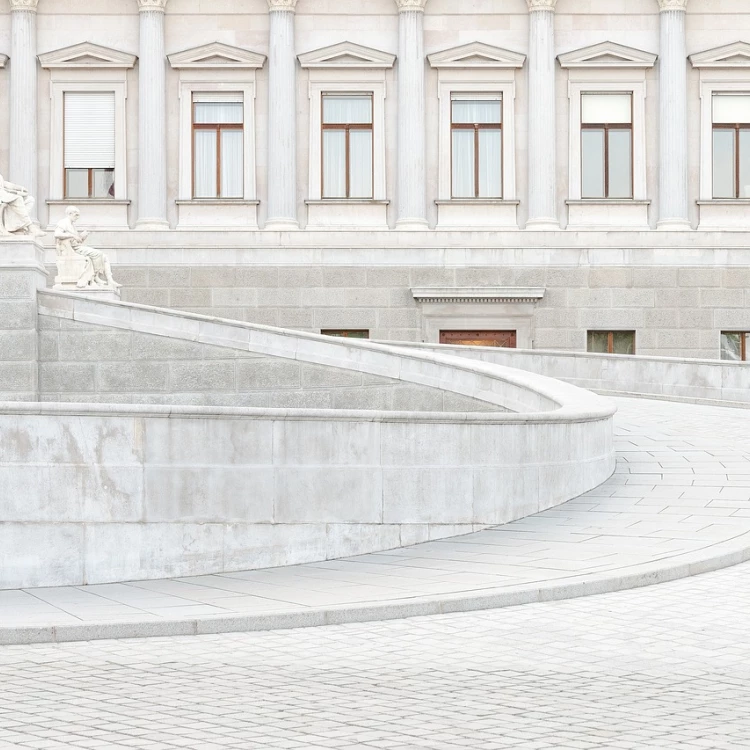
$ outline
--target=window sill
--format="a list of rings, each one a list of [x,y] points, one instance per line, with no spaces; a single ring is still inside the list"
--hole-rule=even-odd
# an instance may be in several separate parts
[[[491,198],[453,198],[451,199],[441,199],[435,200],[435,205],[519,205],[521,200],[513,199]]]
[[[305,205],[386,205],[390,204],[390,200],[384,199],[369,199],[353,198],[347,199],[331,198],[329,199],[313,199],[305,200]]]
[[[701,200],[696,201],[697,205],[723,205],[730,206],[734,205],[741,206],[745,206],[750,205],[750,198],[743,198],[739,199],[723,199]]]
[[[48,205],[111,205],[115,206],[130,205],[131,201],[127,199],[95,198],[68,198],[64,199],[51,199],[44,201]]]
[[[565,201],[566,205],[650,205],[651,201],[647,199],[571,199]]]
[[[210,205],[214,206],[221,205],[259,205],[260,201],[256,199],[251,200],[241,199],[207,198],[202,199],[179,199],[174,202],[178,205]]]

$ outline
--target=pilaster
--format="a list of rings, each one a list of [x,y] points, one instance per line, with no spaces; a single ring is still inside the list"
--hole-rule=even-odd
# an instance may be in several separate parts
[[[138,219],[136,225],[139,229],[168,229],[167,212],[167,160],[166,137],[166,62],[164,32],[164,19],[167,0],[137,0],[140,19],[139,66],[139,168]]]
[[[528,158],[528,187],[529,191],[527,229],[543,230],[548,229],[559,229],[556,205],[556,122],[554,20],[556,0],[527,0],[529,12],[529,41],[528,70],[529,91]]]
[[[38,144],[37,95],[37,46],[36,15],[38,0],[10,0],[11,20],[11,58],[10,67],[9,170],[8,181],[25,186],[31,196],[37,197]],[[36,218],[36,206],[31,212]]]

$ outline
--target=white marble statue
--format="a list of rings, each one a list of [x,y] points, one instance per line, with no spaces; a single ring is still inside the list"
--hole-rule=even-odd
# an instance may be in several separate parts
[[[34,224],[31,216],[31,212],[35,203],[34,198],[30,196],[27,190],[21,186],[8,182],[0,174],[0,235],[28,235],[36,237],[46,234]]]
[[[54,236],[56,241],[58,273],[56,281],[59,287],[64,288],[74,286],[78,289],[104,289],[115,290],[121,287],[113,278],[109,260],[104,252],[85,244],[89,233],[78,229],[75,224],[80,217],[80,212],[75,206],[69,206],[66,210],[66,217],[56,225]]]

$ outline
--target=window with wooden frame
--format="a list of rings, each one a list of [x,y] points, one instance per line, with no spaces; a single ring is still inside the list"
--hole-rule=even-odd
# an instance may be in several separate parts
[[[750,348],[750,332],[742,331],[721,331],[721,360],[749,362]]]
[[[107,199],[115,198],[115,92],[64,92],[64,138],[64,197],[72,199],[86,199],[90,198]]]
[[[502,156],[502,99],[501,95],[451,94],[451,154],[452,176],[452,198],[502,198],[503,171]]]
[[[750,198],[750,94],[714,94],[712,99],[713,199],[729,199]]]
[[[242,93],[214,93],[193,93],[192,114],[193,146],[193,197],[199,199],[241,199],[244,194],[244,105]]]
[[[373,102],[371,94],[325,94],[321,96],[322,105],[322,132],[321,189],[323,198],[337,198],[368,199],[373,197]]]
[[[586,199],[628,199],[633,197],[633,105],[631,93],[586,93],[581,95],[581,198]]]
[[[635,354],[635,331],[611,331],[589,330],[587,334],[587,351],[591,353],[602,353],[632,355]]]
[[[440,343],[448,345],[477,346],[508,348],[516,348],[517,344],[517,330],[441,330],[439,335]]]
[[[364,339],[369,339],[369,330],[367,329],[350,330],[342,329],[323,329],[320,334],[337,337]]]

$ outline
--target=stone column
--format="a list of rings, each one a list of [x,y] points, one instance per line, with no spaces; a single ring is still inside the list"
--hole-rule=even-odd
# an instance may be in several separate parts
[[[166,137],[166,65],[164,31],[164,19],[167,0],[138,0],[140,19],[139,63],[139,114],[138,217],[136,229],[161,230],[169,228],[167,217],[167,160]]]
[[[9,66],[10,76],[9,167],[8,180],[26,188],[33,197],[37,199],[38,130],[37,121],[37,59],[36,18],[38,0],[10,0],[11,20],[11,57]],[[36,205],[32,213],[36,218]]]
[[[687,122],[687,71],[685,21],[687,0],[658,0],[660,8],[660,111],[659,214],[658,229],[683,230],[690,229],[688,207],[688,145]]]
[[[297,217],[296,139],[296,97],[295,16],[296,0],[268,0],[270,17],[269,60],[268,141],[268,203],[265,229],[281,231],[300,228]]]
[[[527,0],[530,16],[529,20],[528,93],[528,210],[527,229],[559,229],[556,202],[556,122],[554,20],[556,0]]]
[[[426,216],[425,98],[425,69],[423,19],[426,0],[396,0],[399,12],[398,87],[397,194],[397,219],[396,228],[404,230],[424,229],[428,227]]]

